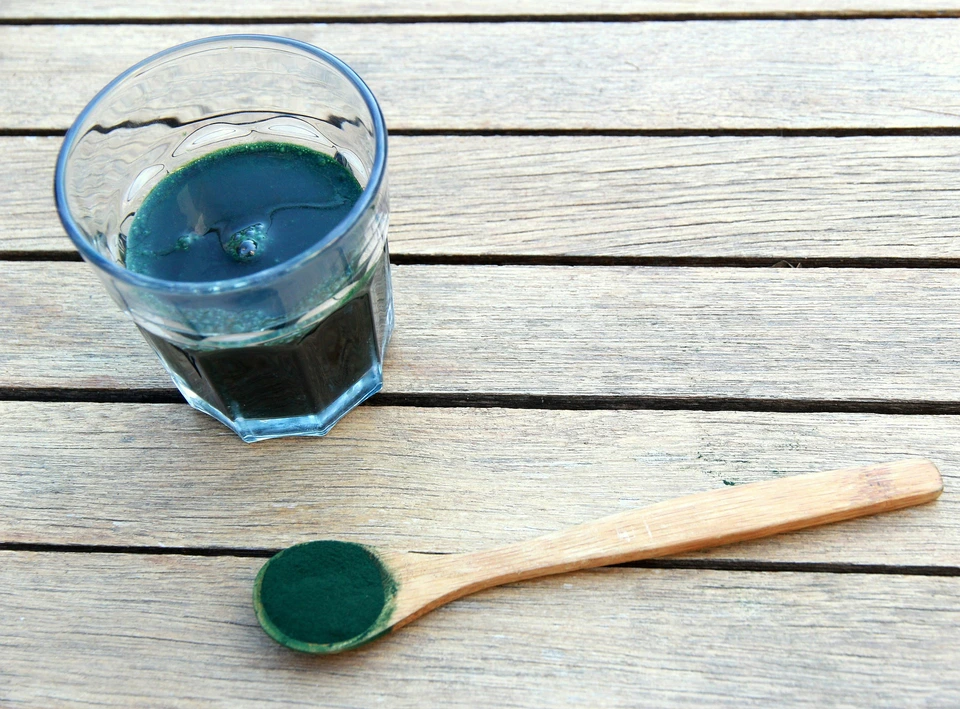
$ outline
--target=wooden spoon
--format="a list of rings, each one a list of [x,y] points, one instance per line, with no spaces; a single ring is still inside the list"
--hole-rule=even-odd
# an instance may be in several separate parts
[[[943,483],[936,465],[923,459],[896,462],[786,478],[712,490],[613,515],[519,543],[473,553],[442,555],[389,552],[347,542],[310,542],[285,549],[263,566],[254,586],[254,606],[260,623],[270,636],[292,649],[313,653],[334,653],[356,647],[403,626],[442,604],[489,587],[536,577],[698,550],[925,503],[939,497]],[[313,545],[328,545],[322,548],[359,553],[381,572],[368,577],[383,584],[374,590],[383,603],[355,634],[348,637],[327,634],[325,643],[309,637],[294,637],[288,615],[281,624],[274,622],[285,609],[270,611],[271,571],[287,561],[283,591],[287,598],[299,588],[323,588],[323,576],[332,569],[291,566],[297,554],[308,555],[319,550]],[[328,604],[359,598],[371,588],[338,588],[334,598],[303,599],[328,613],[340,612]],[[290,567],[311,578],[290,580]]]

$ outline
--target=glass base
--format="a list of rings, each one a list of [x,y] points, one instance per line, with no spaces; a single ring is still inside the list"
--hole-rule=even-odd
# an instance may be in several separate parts
[[[173,381],[190,405],[195,409],[211,416],[233,430],[244,442],[251,443],[268,439],[292,436],[324,436],[345,415],[352,409],[379,391],[383,384],[382,368],[378,363],[368,371],[364,376],[321,412],[314,414],[283,418],[251,419],[239,417],[234,420],[230,419],[195,393],[186,381],[174,373],[169,372]]]
[[[321,320],[278,342],[215,348],[186,347],[140,328],[172,379],[191,406],[219,420],[247,442],[287,436],[323,436],[346,412],[380,390],[383,382],[382,361],[393,327],[393,311],[386,249],[382,258],[347,300]]]

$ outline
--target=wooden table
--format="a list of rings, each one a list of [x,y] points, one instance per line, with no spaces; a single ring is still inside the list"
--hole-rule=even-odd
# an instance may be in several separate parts
[[[960,3],[954,0],[590,0],[338,1],[138,0],[1,0],[0,5],[0,308],[0,706],[511,706],[959,706],[960,685]],[[293,36],[333,51],[357,69],[381,100],[391,131],[392,246],[397,322],[381,394],[351,414],[327,438],[244,444],[222,426],[185,406],[152,354],[72,248],[56,219],[51,193],[53,165],[63,132],[96,90],[124,68],[155,51],[191,39],[233,31]],[[946,488],[940,501],[920,508],[719,550],[507,586],[454,603],[366,649],[328,659],[283,650],[259,630],[250,603],[251,581],[266,556],[293,542],[328,537],[441,554],[489,547],[687,493],[763,479],[912,456],[930,457],[942,467]]]

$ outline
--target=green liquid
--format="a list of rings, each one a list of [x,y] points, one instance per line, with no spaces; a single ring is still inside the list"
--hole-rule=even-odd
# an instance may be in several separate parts
[[[306,148],[284,143],[256,143],[230,147],[207,155],[166,176],[150,193],[135,214],[126,242],[125,265],[129,270],[165,280],[188,281],[210,281],[242,277],[282,263],[312,247],[348,214],[363,191],[353,175],[334,158]]]
[[[287,261],[320,242],[350,212],[362,191],[354,176],[336,160],[313,150],[283,143],[256,143],[228,148],[209,154],[168,175],[150,192],[135,215],[126,243],[125,266],[132,271],[167,280],[194,282],[242,277]],[[380,294],[387,292],[389,262],[386,249],[352,297],[311,329],[279,343],[215,349],[184,348],[141,329],[170,370],[199,398],[231,420],[260,420],[311,417],[320,434],[343,413],[379,387],[381,346],[376,332],[386,330],[387,308]]]

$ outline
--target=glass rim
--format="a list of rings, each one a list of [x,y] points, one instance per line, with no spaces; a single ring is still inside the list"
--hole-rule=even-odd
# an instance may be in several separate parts
[[[247,34],[229,34],[197,39],[174,46],[152,55],[131,66],[104,86],[84,108],[67,131],[57,159],[54,183],[55,198],[58,215],[69,237],[86,261],[117,279],[138,287],[175,294],[196,295],[237,291],[270,283],[289,274],[317,256],[329,245],[339,239],[354,226],[379,193],[385,174],[387,154],[387,132],[381,110],[375,96],[355,71],[336,56],[307,42],[273,35]],[[65,174],[68,155],[77,139],[82,125],[103,99],[133,74],[176,52],[197,46],[238,41],[252,41],[291,46],[321,59],[338,71],[351,82],[363,99],[373,119],[375,151],[371,174],[357,202],[336,226],[308,249],[281,263],[246,276],[210,281],[176,281],[152,277],[123,268],[105,257],[85,239],[71,213],[66,199]]]

